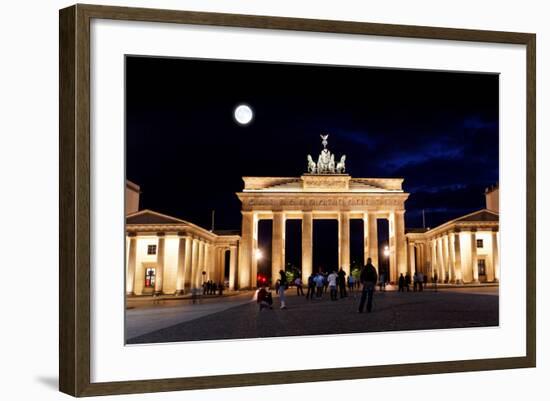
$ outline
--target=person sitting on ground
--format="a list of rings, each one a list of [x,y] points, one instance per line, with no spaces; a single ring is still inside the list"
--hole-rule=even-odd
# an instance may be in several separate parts
[[[266,287],[261,287],[257,295],[257,302],[259,306],[259,308],[260,312],[262,309],[267,308],[272,309],[272,300],[271,293],[267,291]]]

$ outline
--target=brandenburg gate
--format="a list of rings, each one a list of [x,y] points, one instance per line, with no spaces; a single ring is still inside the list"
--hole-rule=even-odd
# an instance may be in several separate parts
[[[272,258],[271,275],[273,284],[279,277],[278,271],[285,267],[285,220],[298,219],[302,220],[302,279],[306,281],[313,270],[313,219],[333,219],[338,221],[338,256],[339,264],[349,276],[350,270],[350,219],[361,219],[364,224],[364,263],[370,257],[375,267],[379,267],[377,219],[387,219],[389,223],[389,253],[390,279],[396,281],[400,273],[407,274],[407,255],[404,220],[404,203],[409,195],[402,190],[402,178],[354,178],[345,173],[345,155],[337,163],[327,147],[327,135],[322,136],[324,147],[316,163],[308,154],[308,172],[299,177],[243,177],[244,189],[237,194],[242,204],[242,230],[239,251],[239,264],[237,281],[240,288],[256,288],[257,270],[258,222],[263,219],[272,219]]]

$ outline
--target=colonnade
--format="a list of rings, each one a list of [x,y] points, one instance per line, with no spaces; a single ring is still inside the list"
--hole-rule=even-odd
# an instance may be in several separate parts
[[[499,281],[500,277],[498,245],[498,228],[482,229],[472,227],[470,228],[456,228],[450,231],[441,232],[431,235],[427,239],[417,240],[409,239],[409,258],[408,271],[412,274],[417,271],[427,274],[433,281],[436,275],[439,283],[480,283],[478,260],[482,257],[485,261],[486,276],[483,278],[488,282],[494,282]],[[480,248],[485,250],[481,256],[477,243],[477,239],[488,240],[489,244]]]
[[[387,218],[389,222],[390,234],[389,246],[390,250],[390,278],[395,281],[399,274],[407,272],[407,253],[405,237],[404,216],[404,210],[393,210],[385,212],[375,211],[340,211],[328,213],[324,213],[313,211],[262,211],[242,211],[242,230],[239,254],[239,267],[238,280],[239,288],[255,288],[258,270],[256,253],[258,249],[258,220],[273,219],[272,229],[271,282],[275,283],[279,276],[279,271],[285,267],[285,235],[286,219],[300,219],[302,223],[302,279],[306,280],[313,271],[313,219],[334,219],[338,221],[338,268],[342,267],[346,273],[350,274],[350,219],[362,219],[364,224],[364,264],[369,256],[378,270],[378,242],[377,219]]]
[[[174,288],[177,295],[187,293],[194,287],[200,287],[204,281],[211,280],[217,283],[225,281],[226,252],[229,251],[229,282],[230,288],[235,289],[237,269],[237,258],[238,244],[217,244],[197,236],[180,233],[168,236],[162,232],[155,233],[157,238],[156,247],[156,263],[144,263],[154,265],[155,271],[154,293],[158,295],[166,293],[166,287]],[[128,233],[129,242],[126,278],[126,294],[141,293],[144,278],[141,274],[136,276],[137,265],[138,241],[142,238],[152,237],[150,233],[140,236],[135,233]],[[166,254],[166,240],[177,238],[176,256],[168,258]],[[165,284],[165,276],[168,271],[175,273],[170,275],[175,277],[175,283]],[[175,266],[167,263],[176,259]],[[175,247],[171,247],[172,252]]]

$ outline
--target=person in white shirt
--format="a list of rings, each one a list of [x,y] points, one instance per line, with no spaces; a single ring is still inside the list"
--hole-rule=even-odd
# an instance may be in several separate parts
[[[330,291],[330,297],[333,301],[338,299],[337,296],[337,286],[338,274],[334,270],[327,278],[328,283]]]

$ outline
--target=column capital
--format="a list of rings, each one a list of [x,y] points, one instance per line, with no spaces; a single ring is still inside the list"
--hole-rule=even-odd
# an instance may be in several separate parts
[[[166,233],[164,232],[158,232],[155,234],[159,237],[163,237],[166,236]]]

